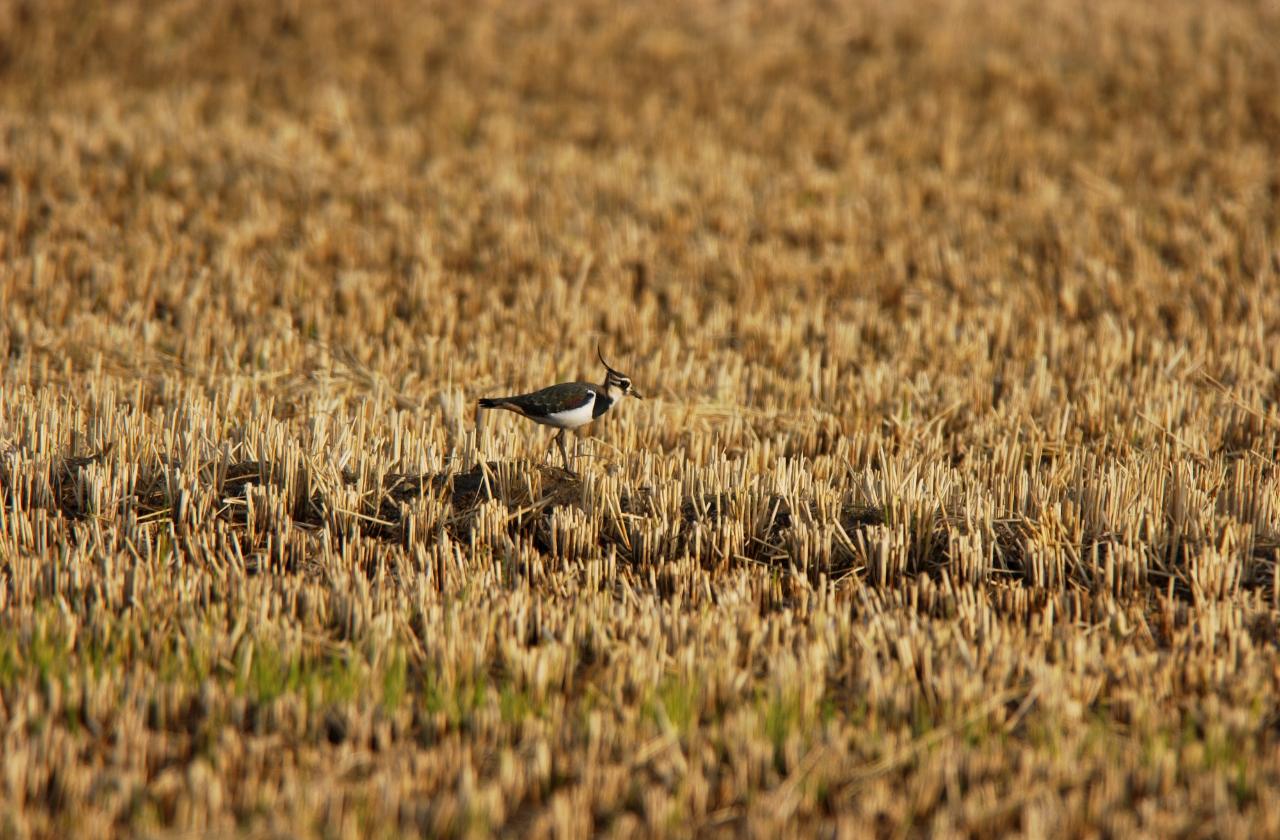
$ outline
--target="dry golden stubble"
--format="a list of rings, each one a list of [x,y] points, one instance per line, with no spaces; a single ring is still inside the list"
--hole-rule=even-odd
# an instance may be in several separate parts
[[[567,3],[162,5],[53,2],[0,8],[0,724],[0,834],[631,835],[765,833],[1275,834],[1280,415],[1278,15],[1263,4],[1140,3],[755,5]],[[613,411],[578,439],[582,475],[567,476],[546,459],[547,434],[506,416],[475,426],[475,397],[597,375],[599,341],[649,399]]]

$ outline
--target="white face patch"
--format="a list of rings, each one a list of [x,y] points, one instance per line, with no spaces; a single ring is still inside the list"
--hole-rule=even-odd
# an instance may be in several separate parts
[[[616,402],[625,396],[625,392],[621,386],[611,381],[606,388],[606,392],[612,402]]]

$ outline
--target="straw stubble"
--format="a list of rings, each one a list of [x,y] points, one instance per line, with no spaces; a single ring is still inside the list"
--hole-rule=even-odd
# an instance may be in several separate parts
[[[822,834],[1277,835],[1277,561],[1280,554],[1280,269],[1279,18],[1266,4],[1169,2],[772,5],[555,3],[214,4],[51,3],[0,7],[0,296],[5,314],[0,439],[0,835],[290,832],[314,836],[762,834],[788,826]],[[546,431],[506,414],[475,425],[474,399],[598,375],[596,343],[644,392],[573,438],[580,478],[553,467]]]

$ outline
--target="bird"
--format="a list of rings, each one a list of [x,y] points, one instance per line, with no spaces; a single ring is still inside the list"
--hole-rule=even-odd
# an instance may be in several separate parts
[[[604,359],[599,345],[596,352],[607,373],[601,385],[587,382],[568,382],[550,386],[530,393],[500,397],[485,397],[478,400],[479,409],[504,409],[518,414],[539,424],[559,428],[553,440],[559,447],[566,471],[572,473],[564,439],[565,432],[577,429],[600,417],[626,396],[644,399],[635,389],[629,377],[610,366]]]

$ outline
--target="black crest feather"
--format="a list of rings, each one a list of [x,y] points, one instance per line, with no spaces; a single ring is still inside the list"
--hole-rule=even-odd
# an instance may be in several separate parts
[[[625,378],[625,376],[611,366],[609,364],[603,357],[600,345],[598,343],[597,348],[598,357],[601,362],[609,372],[621,377]]]

